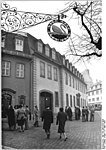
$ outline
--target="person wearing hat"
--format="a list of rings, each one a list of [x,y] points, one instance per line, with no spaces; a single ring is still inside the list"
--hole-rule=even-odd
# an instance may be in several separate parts
[[[51,123],[53,123],[53,113],[51,109],[50,111],[50,107],[45,107],[47,108],[43,111],[42,116],[43,126],[43,130],[44,129],[47,136],[47,139],[51,138],[50,137],[50,133]]]

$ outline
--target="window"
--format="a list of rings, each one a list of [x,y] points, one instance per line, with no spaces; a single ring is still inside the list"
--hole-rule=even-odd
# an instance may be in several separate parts
[[[24,64],[16,64],[16,77],[20,78],[24,78]]]
[[[21,51],[23,51],[23,40],[17,39],[16,39],[16,50]]]
[[[49,47],[46,46],[45,48],[45,52],[46,56],[50,56],[50,51]]]
[[[72,108],[72,95],[70,95],[70,105]]]
[[[74,104],[74,108],[75,106],[75,96],[73,96]]]
[[[48,79],[52,79],[52,66],[50,65],[47,66],[47,71]]]
[[[91,99],[89,99],[89,102],[91,102]]]
[[[55,61],[56,57],[56,53],[53,49],[52,52],[52,59],[54,59]]]
[[[63,65],[65,65],[65,58],[63,56]]]
[[[99,90],[98,91],[97,89],[96,94],[99,94]]]
[[[10,62],[7,61],[3,61],[2,64],[2,76],[10,76]]]
[[[5,35],[3,35],[1,41],[1,47],[3,47],[4,49],[5,45],[5,37],[6,39]]]
[[[92,95],[94,95],[94,91],[92,91]]]
[[[40,62],[40,77],[45,77],[45,63],[44,62]]]
[[[95,98],[92,98],[92,101],[95,101]]]
[[[54,67],[54,80],[57,81],[58,81],[58,74],[57,69],[58,68]]]
[[[43,51],[43,46],[41,42],[38,42],[38,50],[41,54]]]
[[[67,93],[66,96],[66,106],[69,106],[68,95]]]
[[[71,76],[69,76],[69,86],[71,86]]]
[[[58,92],[55,92],[55,107],[59,107],[59,99]]]
[[[99,101],[99,97],[97,97],[97,101]]]
[[[68,75],[69,74],[65,73],[65,82],[67,86],[68,84]]]
[[[74,76],[73,78],[73,89],[74,87]],[[78,84],[79,86],[79,81]]]

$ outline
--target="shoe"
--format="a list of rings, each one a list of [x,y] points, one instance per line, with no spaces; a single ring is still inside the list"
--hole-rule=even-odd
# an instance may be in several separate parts
[[[66,141],[68,138],[67,137],[63,140]]]

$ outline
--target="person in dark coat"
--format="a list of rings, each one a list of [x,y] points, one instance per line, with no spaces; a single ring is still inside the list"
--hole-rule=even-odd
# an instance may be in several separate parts
[[[64,138],[65,142],[67,138],[65,131],[65,124],[67,119],[67,115],[66,112],[63,112],[63,108],[61,106],[60,110],[57,115],[56,125],[58,125],[58,133],[60,133],[60,140],[62,138],[62,134],[63,134],[65,139]]]
[[[12,106],[13,105],[10,105],[7,112],[8,120],[9,129],[12,130],[12,127],[16,128],[15,127],[15,112]]]
[[[70,106],[67,111],[68,117],[71,122],[72,120],[72,110]]]
[[[80,112],[80,107],[78,107],[78,120],[80,120],[81,110]]]
[[[82,112],[82,122],[85,122],[85,109],[83,105]]]
[[[44,129],[48,139],[50,138],[50,133],[51,123],[53,123],[53,112],[49,109],[51,108],[47,107],[46,110],[43,111],[42,117],[43,125],[43,129]]]
[[[86,105],[85,113],[86,121],[88,121],[89,110],[88,109]]]

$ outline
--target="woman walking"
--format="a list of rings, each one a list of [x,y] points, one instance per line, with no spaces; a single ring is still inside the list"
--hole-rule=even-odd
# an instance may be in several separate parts
[[[64,141],[68,140],[67,139],[67,137],[65,131],[65,124],[67,119],[67,115],[64,111],[63,113],[63,109],[61,106],[59,113],[58,111],[57,118],[56,125],[60,125],[58,127],[58,133],[60,133],[60,140],[62,137],[62,133],[64,137],[65,138]]]
[[[23,132],[24,132],[24,127],[22,126],[26,123],[25,122],[26,117],[25,114],[26,116],[25,111],[22,106],[23,105],[20,105],[18,110],[17,113],[17,122],[19,127],[20,125],[20,130],[18,131]]]

